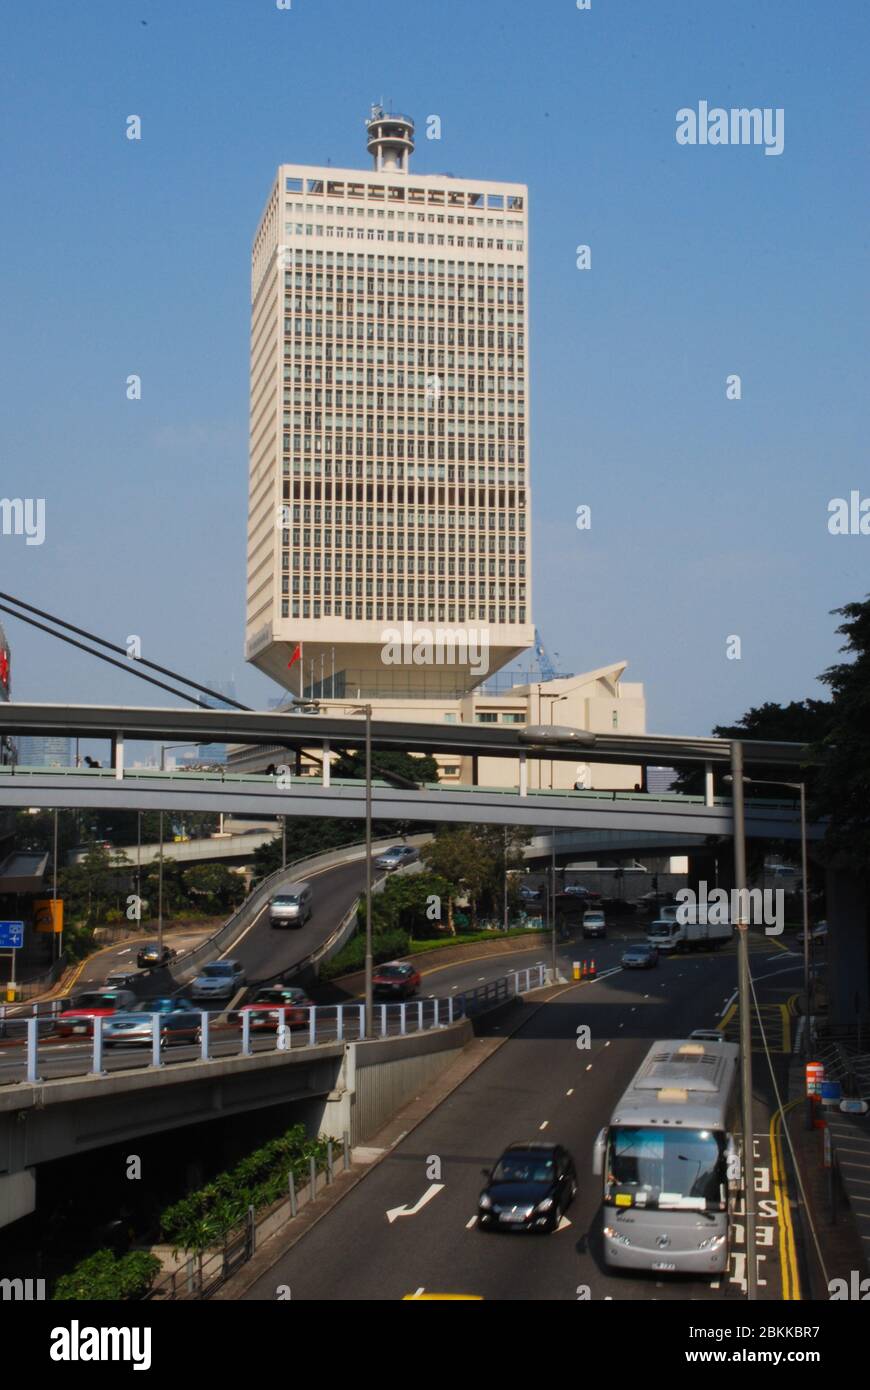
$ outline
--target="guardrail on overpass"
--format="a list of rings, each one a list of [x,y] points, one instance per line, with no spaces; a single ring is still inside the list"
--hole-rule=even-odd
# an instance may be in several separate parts
[[[140,810],[231,811],[251,815],[363,818],[366,788],[363,782],[305,776],[281,786],[278,778],[268,775],[145,771],[137,769],[118,778],[109,769],[27,770],[0,767],[0,795],[5,805],[57,807],[115,806]],[[651,830],[678,834],[731,835],[733,813],[730,800],[675,795],[623,792],[569,791],[435,784],[413,791],[393,787],[375,779],[373,786],[373,814],[376,819],[456,823],[525,824],[536,829],[587,828],[630,831]],[[746,835],[799,840],[800,828],[796,801],[764,799],[746,800]],[[810,839],[822,837],[825,824],[817,821],[807,827]]]

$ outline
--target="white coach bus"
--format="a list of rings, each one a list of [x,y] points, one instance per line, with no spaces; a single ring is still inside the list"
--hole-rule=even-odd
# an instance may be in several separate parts
[[[656,1041],[614,1111],[609,1126],[600,1132],[594,1146],[593,1173],[603,1177],[604,1257],[609,1267],[716,1276],[727,1268],[729,1256],[729,1212],[731,1195],[739,1189],[740,1157],[732,1131],[737,1122],[739,1048],[733,1043],[690,1040]]]

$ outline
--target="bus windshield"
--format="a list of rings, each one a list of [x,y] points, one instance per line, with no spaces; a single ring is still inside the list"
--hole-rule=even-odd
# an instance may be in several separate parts
[[[725,1136],[720,1132],[709,1130],[667,1130],[656,1128],[619,1126],[612,1129],[608,1138],[605,1203],[617,1206],[641,1206],[676,1209],[725,1210],[727,1202],[726,1178],[724,1162]]]

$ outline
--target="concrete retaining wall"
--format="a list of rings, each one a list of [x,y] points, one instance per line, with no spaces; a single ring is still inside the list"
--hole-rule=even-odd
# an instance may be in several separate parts
[[[442,1029],[412,1036],[348,1044],[343,1077],[343,1089],[332,1094],[324,1108],[319,1128],[320,1135],[339,1139],[347,1131],[353,1145],[365,1142],[405,1104],[423,1091],[458,1055],[473,1037],[472,1023],[467,1019]]]

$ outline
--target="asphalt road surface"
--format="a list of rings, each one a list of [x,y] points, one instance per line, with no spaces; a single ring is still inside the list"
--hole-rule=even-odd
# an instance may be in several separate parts
[[[605,1269],[601,1257],[600,1179],[591,1176],[593,1140],[654,1039],[685,1036],[694,1028],[715,1026],[729,1010],[737,963],[732,950],[666,960],[655,970],[606,974],[593,983],[570,985],[535,1014],[265,1274],[247,1291],[246,1299],[276,1299],[278,1287],[289,1286],[293,1300],[401,1299],[416,1296],[469,1296],[487,1299],[724,1299],[742,1297],[739,1251],[728,1276],[716,1281],[689,1277],[615,1274]],[[564,1143],[575,1157],[580,1188],[561,1229],[550,1235],[478,1232],[474,1221],[482,1174],[512,1141],[545,1139]],[[776,1238],[768,1249],[763,1297],[781,1297]],[[753,952],[753,970],[759,973],[781,968],[769,945]],[[591,1028],[591,1049],[578,1050],[577,1028],[584,1023]],[[764,1137],[764,1101],[758,1090],[758,1133]],[[600,969],[606,970],[611,943],[605,943]],[[760,1168],[766,1156],[755,1147]]]

